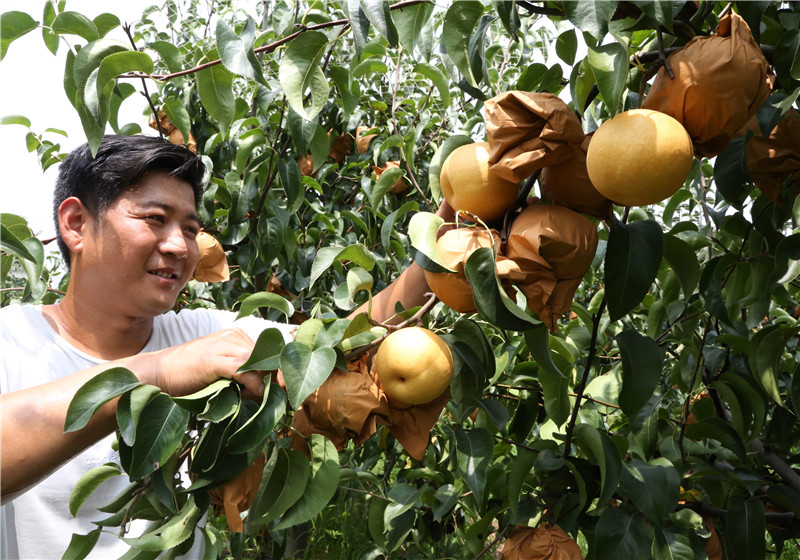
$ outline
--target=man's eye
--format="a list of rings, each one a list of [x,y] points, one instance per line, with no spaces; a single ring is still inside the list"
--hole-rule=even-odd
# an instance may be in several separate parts
[[[160,223],[164,223],[165,220],[163,216],[159,215],[151,215],[146,217],[147,220],[152,220]]]
[[[199,233],[199,228],[198,228],[192,226],[184,228],[185,232],[193,237],[196,237]]]

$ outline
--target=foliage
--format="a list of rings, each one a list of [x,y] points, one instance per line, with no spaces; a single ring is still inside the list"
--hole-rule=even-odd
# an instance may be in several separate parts
[[[437,303],[421,321],[444,336],[457,356],[452,396],[421,461],[411,459],[384,427],[366,443],[337,452],[329,440],[313,436],[310,461],[285,438],[292,413],[352,351],[381,336],[381,327],[341,318],[388,284],[415,259],[433,268],[432,238],[439,224],[421,212],[434,211],[440,199],[438,172],[447,153],[467,140],[484,140],[482,101],[510,89],[557,93],[580,115],[586,133],[620,110],[636,107],[662,38],[666,49],[713,30],[726,3],[640,2],[457,2],[439,7],[427,1],[261,2],[254,14],[239,9],[233,0],[205,4],[170,0],[149,9],[129,31],[130,45],[106,38],[120,23],[111,13],[91,19],[48,2],[40,23],[20,12],[6,12],[0,21],[0,56],[16,56],[13,39],[39,28],[50,51],[69,48],[64,85],[94,149],[107,129],[126,134],[142,131],[138,124],[117,122],[117,108],[140,88],[188,139],[191,133],[211,173],[200,211],[206,228],[223,243],[233,269],[231,281],[213,285],[189,284],[178,305],[255,310],[266,318],[306,320],[297,341],[285,345],[271,330],[262,335],[248,369],[282,369],[288,391],[273,383],[261,403],[242,400],[237,385],[221,381],[190,397],[172,398],[113,369],[85,386],[67,423],[75,430],[98,403],[122,394],[117,416],[121,465],[97,467],[76,485],[73,509],[106,477],[127,473],[133,480],[128,492],[107,506],[102,529],[136,517],[153,520],[153,532],[126,541],[137,551],[180,553],[209,505],[208,491],[243,470],[264,449],[268,457],[261,486],[247,515],[245,537],[228,534],[218,516],[199,528],[209,551],[239,557],[267,549],[279,558],[298,525],[309,522],[316,537],[336,509],[365,517],[346,531],[369,530],[356,538],[361,558],[477,558],[491,554],[516,524],[556,523],[588,546],[589,558],[703,558],[711,519],[730,558],[764,558],[800,537],[800,363],[798,353],[800,211],[793,201],[778,206],[754,188],[743,165],[741,139],[715,159],[699,158],[683,188],[660,206],[616,210],[612,221],[600,224],[599,253],[555,333],[498,289],[491,250],[477,251],[466,269],[481,313],[462,317]],[[754,30],[778,77],[772,95],[758,113],[760,123],[776,123],[800,95],[797,3],[755,2],[734,5]],[[2,301],[51,302],[58,294],[41,245],[20,217],[2,215]],[[364,154],[354,150],[338,161],[329,156],[333,141],[363,126],[375,137]],[[58,159],[59,146],[31,130],[28,143],[45,168]],[[75,538],[67,558],[80,558],[96,535]],[[290,305],[261,296],[277,278]],[[184,487],[174,477],[191,453],[192,484]],[[401,161],[400,168],[374,180],[371,167]],[[315,169],[302,174],[297,159],[310,154]],[[404,195],[389,192],[398,177],[411,187]],[[24,117],[7,117],[2,123],[31,126]]]

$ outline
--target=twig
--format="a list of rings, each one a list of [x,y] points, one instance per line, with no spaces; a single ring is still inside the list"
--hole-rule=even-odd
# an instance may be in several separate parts
[[[703,515],[725,519],[729,511],[724,509],[706,505],[699,502],[678,503],[677,510],[688,509],[698,512]],[[790,524],[797,521],[797,516],[792,512],[768,512],[765,512],[765,518],[768,522],[776,524]]]
[[[486,554],[487,554],[489,550],[495,546],[502,538],[508,529],[509,529],[510,525],[505,526],[489,544],[476,556],[475,556],[474,560],[478,560]]]
[[[0,289],[0,293],[8,292],[13,291],[24,291],[27,287],[9,287]],[[64,296],[67,294],[62,291],[48,287],[46,290],[48,292],[55,293]]]
[[[148,90],[146,81],[144,77],[141,78],[143,90],[142,94],[147,100],[152,112],[153,112],[154,118],[160,138],[163,139],[165,135],[165,132],[162,128],[157,110],[153,103]],[[131,33],[131,25],[126,23],[123,28],[134,50],[137,49],[134,38]]]

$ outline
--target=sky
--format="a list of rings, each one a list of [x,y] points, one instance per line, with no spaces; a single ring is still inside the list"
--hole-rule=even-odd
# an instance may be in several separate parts
[[[0,116],[23,115],[31,121],[31,129],[40,135],[47,128],[56,128],[69,133],[69,139],[49,132],[45,137],[60,144],[63,151],[68,151],[84,142],[85,138],[77,114],[65,95],[62,83],[67,46],[62,42],[56,57],[45,47],[40,30],[36,29],[11,44],[0,66]],[[28,153],[25,143],[26,128],[19,125],[1,125],[0,130],[0,164],[3,170],[0,181],[0,212],[17,214],[27,219],[34,233],[46,238],[54,235],[51,213],[51,197],[57,170],[55,165],[43,174],[35,153]],[[66,9],[79,12],[91,18],[111,10],[123,23],[137,22],[145,8],[153,4],[157,0],[127,0],[113,3],[113,11],[108,0],[68,0]],[[146,101],[142,95],[134,95],[123,103],[119,123],[137,122],[146,133],[149,129],[144,113]],[[44,0],[6,0],[0,8],[2,12],[17,10],[27,12],[40,23]],[[120,27],[109,33],[108,37],[128,41]]]

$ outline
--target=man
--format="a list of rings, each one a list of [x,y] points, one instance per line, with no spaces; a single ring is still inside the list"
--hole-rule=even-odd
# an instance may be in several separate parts
[[[183,286],[192,276],[199,256],[195,238],[201,226],[195,209],[202,191],[203,164],[190,151],[154,137],[105,137],[94,159],[85,145],[72,152],[61,165],[54,195],[54,211],[59,245],[70,269],[69,288],[59,304],[42,306],[10,306],[1,310],[0,363],[1,446],[2,542],[2,558],[36,558],[61,557],[73,533],[84,534],[95,528],[91,522],[103,515],[96,511],[126,484],[125,477],[112,477],[84,505],[75,519],[68,512],[67,500],[79,477],[94,466],[119,459],[111,449],[115,420],[115,401],[105,405],[82,431],[62,433],[67,409],[75,391],[95,375],[112,367],[126,367],[142,380],[173,396],[189,394],[221,378],[233,378],[253,397],[264,393],[264,378],[259,372],[236,373],[237,368],[248,359],[260,330],[277,326],[290,341],[291,327],[253,318],[235,321],[235,313],[205,309],[171,311]],[[407,307],[418,304],[427,288],[422,270],[414,264],[376,298],[372,313],[379,320],[389,318],[397,300]],[[127,550],[127,544],[104,532],[90,557],[115,559]]]

